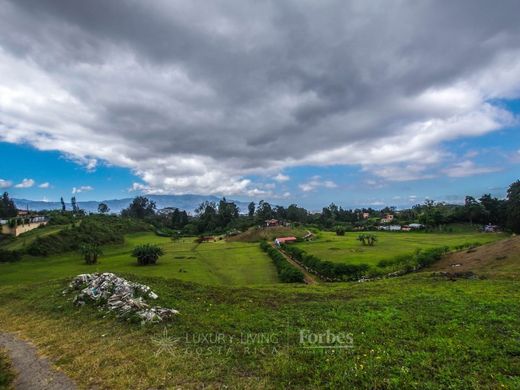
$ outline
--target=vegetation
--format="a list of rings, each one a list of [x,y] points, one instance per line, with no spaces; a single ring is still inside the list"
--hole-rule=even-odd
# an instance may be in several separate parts
[[[21,260],[22,256],[22,255],[19,251],[0,248],[0,263],[5,262],[15,262]]]
[[[98,244],[84,244],[80,246],[80,252],[83,256],[86,264],[97,264],[98,258],[102,254],[102,250],[100,248]]]
[[[342,280],[347,281],[360,279],[368,271],[369,267],[367,264],[347,264],[333,263],[329,261],[324,261],[313,255],[308,254],[300,248],[290,245],[283,245],[282,247],[284,251],[288,253],[295,259],[306,267],[309,271],[314,273],[326,280],[333,281],[337,281]]]
[[[98,206],[98,213],[103,214],[109,213],[110,209],[106,203],[100,203]]]
[[[132,256],[137,258],[138,265],[147,265],[156,264],[160,256],[164,255],[164,252],[160,246],[153,244],[143,244],[134,248],[132,252]]]
[[[15,375],[11,368],[10,360],[5,350],[0,347],[0,389],[12,389],[12,383],[14,379]]]
[[[28,245],[26,252],[34,256],[43,256],[70,251],[77,251],[83,244],[103,245],[121,243],[124,241],[123,234],[135,231],[142,231],[149,228],[144,224],[136,220],[120,218],[115,216],[104,216],[103,215],[84,217],[80,222],[71,225],[61,230],[54,234],[38,237]]]
[[[276,267],[280,281],[287,283],[293,283],[304,282],[304,274],[298,269],[287,261],[281,253],[265,241],[260,242],[260,248],[267,253],[272,260]]]
[[[5,219],[9,218],[14,217],[17,215],[17,211],[14,202],[9,197],[8,193],[4,192],[0,201],[0,218]]]
[[[375,235],[371,234],[362,234],[358,236],[357,240],[361,242],[363,246],[374,246],[374,243],[377,241],[377,237]]]

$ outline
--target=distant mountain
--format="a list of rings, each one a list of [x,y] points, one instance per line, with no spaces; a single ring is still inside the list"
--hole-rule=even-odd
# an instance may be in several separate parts
[[[189,212],[193,212],[202,202],[207,201],[218,202],[221,198],[210,195],[209,196],[188,194],[186,195],[146,195],[146,197],[156,203],[158,210],[167,207],[174,207]],[[117,199],[97,201],[78,201],[78,206],[82,209],[88,212],[97,212],[99,203],[103,203],[107,204],[111,212],[118,213],[130,204],[133,198],[125,198],[123,199]],[[61,209],[61,202],[57,202],[37,201],[25,199],[13,199],[18,209],[26,209],[38,211],[43,210]],[[240,209],[242,213],[246,213],[248,202],[233,201]],[[65,202],[68,210],[72,208],[70,203]]]

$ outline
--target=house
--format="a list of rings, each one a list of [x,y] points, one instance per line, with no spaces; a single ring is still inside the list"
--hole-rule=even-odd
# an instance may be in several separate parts
[[[384,226],[379,226],[378,228],[379,230],[392,231],[399,231],[401,230],[401,226],[399,225],[386,225]]]
[[[417,223],[413,223],[408,225],[411,230],[416,230],[425,228],[424,227],[424,225],[422,224]]]
[[[280,221],[276,219],[268,219],[270,220],[265,220],[265,226],[268,227],[273,227],[278,226],[280,225]]]
[[[274,242],[278,246],[289,243],[298,241],[297,240],[297,239],[298,238],[290,236],[292,237],[284,237],[276,238]]]
[[[368,219],[370,217],[370,213],[366,212],[363,212],[362,214],[362,218],[364,219]]]
[[[393,221],[394,217],[394,215],[392,214],[386,214],[381,220],[380,222],[383,223],[391,223]]]

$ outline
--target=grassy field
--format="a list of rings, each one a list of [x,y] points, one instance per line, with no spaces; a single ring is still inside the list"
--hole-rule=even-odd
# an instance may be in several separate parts
[[[503,234],[489,234],[474,232],[442,233],[402,232],[376,232],[372,233],[377,237],[377,242],[373,247],[361,245],[357,238],[360,233],[347,233],[343,236],[338,236],[333,232],[320,232],[318,239],[311,241],[294,244],[307,252],[324,260],[341,263],[348,263],[357,264],[364,263],[375,266],[381,260],[392,259],[400,255],[412,254],[415,250],[443,246],[453,247],[460,244],[478,242],[482,244],[495,241],[507,237]]]
[[[186,238],[173,242],[168,238],[158,236],[152,233],[136,233],[125,236],[125,245],[116,245],[104,247],[98,265],[85,265],[79,253],[74,252],[40,258],[27,256],[21,262],[13,264],[0,264],[0,283],[18,283],[73,276],[82,273],[110,271],[117,272],[137,273],[144,276],[158,276],[215,285],[246,285],[269,284],[278,282],[276,270],[272,262],[259,248],[257,244],[221,241],[198,244],[194,243],[194,238]],[[156,266],[141,267],[137,266],[136,259],[130,256],[132,250],[137,244],[154,243],[160,245],[165,252]]]
[[[160,294],[159,304],[176,308],[182,313],[171,324],[144,326],[119,321],[89,306],[77,308],[60,293],[68,281],[59,280],[0,286],[0,329],[14,331],[34,342],[42,353],[53,358],[58,366],[84,387],[119,388],[266,388],[358,388],[419,389],[520,388],[520,282],[503,280],[461,280],[453,282],[423,274],[366,283],[306,286],[280,285],[262,288],[212,287],[161,278],[143,278],[136,269],[128,278],[148,284]],[[350,341],[309,343],[308,334],[350,335]],[[321,350],[312,346],[331,346]]]
[[[9,358],[6,351],[0,347],[0,389],[12,389],[12,381],[14,378],[14,374],[11,368]]]

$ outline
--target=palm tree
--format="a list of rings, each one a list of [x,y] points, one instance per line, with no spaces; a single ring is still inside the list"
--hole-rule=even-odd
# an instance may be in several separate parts
[[[84,244],[80,246],[80,252],[84,257],[85,263],[88,264],[96,264],[99,256],[103,254],[101,250],[97,244]]]
[[[144,265],[155,264],[160,256],[164,255],[162,248],[156,245],[152,244],[142,244],[135,247],[132,253],[132,256],[137,258],[138,265]]]

